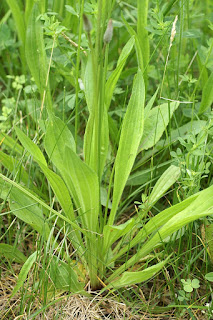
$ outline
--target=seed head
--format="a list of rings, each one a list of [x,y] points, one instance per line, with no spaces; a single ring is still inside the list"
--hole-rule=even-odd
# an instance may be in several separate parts
[[[170,46],[171,46],[173,41],[176,34],[176,25],[178,18],[178,16],[176,16],[174,21],[173,24],[171,32],[170,41]]]
[[[110,43],[112,39],[113,33],[113,23],[111,18],[108,23],[108,25],[104,35],[104,42],[106,43]]]
[[[83,15],[83,19],[84,29],[87,33],[91,33],[90,32],[92,29],[92,25],[89,19],[88,18],[84,13]]]

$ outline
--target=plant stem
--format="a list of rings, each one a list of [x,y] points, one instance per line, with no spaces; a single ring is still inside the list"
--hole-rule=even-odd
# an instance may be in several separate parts
[[[144,74],[144,78],[146,84],[147,82],[147,66],[149,62],[149,56],[150,54],[148,32],[146,28],[147,26],[147,20],[148,12],[149,0],[138,0],[137,3],[138,14],[137,21],[137,32],[140,45],[143,58]]]
[[[75,135],[76,151],[77,149],[77,140],[78,130],[79,114],[78,116],[79,111],[78,100],[79,86],[78,82],[79,74],[80,58],[81,44],[81,40],[83,21],[84,2],[84,0],[81,1],[80,16],[80,21],[78,37],[78,46],[77,53],[76,72],[76,97],[75,116]]]

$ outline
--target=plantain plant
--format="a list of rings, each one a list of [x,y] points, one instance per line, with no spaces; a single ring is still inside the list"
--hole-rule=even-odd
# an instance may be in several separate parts
[[[169,166],[156,183],[141,209],[123,224],[118,221],[119,206],[124,189],[130,177],[131,171],[139,151],[154,146],[159,140],[173,113],[179,107],[177,102],[170,103],[170,112],[168,112],[168,103],[151,109],[157,92],[145,107],[145,96],[144,71],[147,78],[147,73],[142,64],[148,64],[149,50],[147,34],[144,28],[143,36],[146,42],[146,50],[143,57],[143,39],[139,39],[139,31],[146,26],[146,17],[138,22],[138,34],[127,25],[128,30],[132,36],[122,50],[115,69],[107,79],[107,73],[109,46],[114,33],[110,17],[114,1],[98,0],[97,5],[96,38],[93,45],[91,38],[89,22],[83,14],[84,2],[82,0],[79,15],[79,41],[77,50],[75,87],[76,93],[75,135],[72,134],[65,122],[55,115],[49,86],[46,82],[48,71],[41,24],[38,19],[44,2],[40,2],[40,11],[36,2],[32,7],[28,19],[25,44],[26,50],[26,61],[43,99],[47,91],[45,102],[48,116],[44,123],[44,147],[46,154],[16,125],[15,130],[21,145],[15,143],[15,152],[22,154],[26,152],[32,156],[34,162],[38,164],[54,194],[59,206],[55,207],[48,204],[35,186],[27,187],[28,174],[15,159],[1,152],[0,156],[3,164],[12,173],[16,172],[13,180],[1,173],[1,198],[8,200],[11,212],[41,234],[47,246],[53,248],[48,268],[51,281],[55,288],[85,294],[84,286],[89,279],[92,290],[99,289],[104,286],[109,289],[118,288],[142,282],[152,277],[163,268],[170,258],[159,261],[159,255],[155,254],[158,262],[144,269],[140,262],[157,248],[161,247],[167,238],[188,223],[213,213],[213,186],[193,195],[185,200],[164,210],[148,220],[148,212],[173,184],[178,180],[180,169],[173,165]],[[128,57],[135,45],[138,59],[138,69],[134,79],[131,94],[123,120],[114,161],[108,183],[108,193],[106,203],[102,203],[103,184],[107,183],[103,175],[109,156],[110,135],[112,131],[112,120],[108,114],[114,90]],[[89,115],[86,125],[83,144],[83,155],[79,154],[77,146],[79,123],[78,96],[79,89],[78,84],[80,72]],[[10,247],[1,244],[0,250],[7,256],[15,256],[16,260],[24,262],[14,293],[21,287],[31,267],[35,264],[39,251],[33,252],[27,259],[17,250],[12,251]],[[71,243],[76,258],[71,257],[67,248],[62,252],[59,247],[58,234],[54,234],[55,224],[59,227],[60,233],[63,233],[67,243]],[[83,54],[80,49],[83,19],[90,49],[82,59],[82,66],[80,71],[80,58]],[[152,125],[158,117],[163,117],[157,128]],[[5,143],[9,145],[10,138],[5,136]],[[17,175],[22,183],[15,182]],[[76,265],[76,260],[80,261],[80,267]],[[132,271],[133,265],[138,271]],[[43,66],[40,70],[39,65]]]

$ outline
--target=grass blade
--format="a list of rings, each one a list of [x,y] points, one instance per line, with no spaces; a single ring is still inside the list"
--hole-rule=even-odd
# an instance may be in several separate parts
[[[37,257],[37,251],[36,251],[32,254],[31,254],[24,264],[19,274],[16,286],[14,288],[11,297],[13,297],[18,291],[22,286],[24,283],[30,270],[35,262]]]

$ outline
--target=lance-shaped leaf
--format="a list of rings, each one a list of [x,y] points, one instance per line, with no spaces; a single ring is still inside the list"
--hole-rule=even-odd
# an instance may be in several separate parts
[[[10,208],[14,215],[31,226],[34,229],[44,236],[44,237],[47,241],[50,231],[50,230],[45,217],[44,217],[42,208],[33,200],[24,194],[20,191],[14,188],[11,190],[10,197]]]
[[[26,62],[25,59],[24,51],[25,41],[25,32],[26,34],[25,26],[24,15],[22,9],[22,4],[15,0],[7,0],[7,3],[10,8],[12,12],[15,23],[15,28],[17,31],[19,39],[21,43],[20,50],[22,62],[24,67],[25,67]]]
[[[98,143],[97,139],[98,135],[99,135],[94,111],[93,110],[91,114],[90,114],[88,122],[86,128],[84,139],[84,152],[85,162],[96,172],[98,172],[99,160],[97,154],[98,156]],[[109,136],[108,121],[108,117],[107,113],[106,108],[104,108],[102,118],[101,124],[100,145],[100,175],[101,177],[103,171],[108,152]]]
[[[44,144],[45,148],[46,151],[49,157],[49,158],[61,173],[62,173],[64,169],[65,153],[65,147],[67,146],[73,150],[74,152],[75,148],[75,142],[72,134],[64,122],[60,119],[52,114],[47,127]]]
[[[119,250],[118,254],[115,255],[112,260],[113,261],[117,260],[118,258],[127,252],[133,247],[139,243],[143,243],[146,239],[152,232],[156,231],[167,222],[167,221],[180,212],[185,209],[198,197],[199,193],[197,194],[192,196],[188,198],[180,203],[165,210],[156,215],[149,220],[145,225],[127,245]]]
[[[0,256],[3,256],[7,258],[15,261],[19,263],[22,263],[26,261],[27,259],[23,253],[19,250],[13,246],[12,246],[8,244],[0,243]]]
[[[23,11],[22,13],[21,7],[18,2],[19,1],[13,0],[7,0],[7,2],[12,12],[16,25],[18,36],[20,40],[21,40],[23,45],[25,44],[25,25]]]
[[[42,153],[37,145],[31,141],[31,139],[24,134],[20,129],[16,128],[16,132],[20,141],[27,151],[32,155],[34,159],[39,165],[49,182],[64,212],[69,219],[73,221],[76,219],[74,214],[73,207],[69,192],[64,182],[60,176],[51,170],[47,166],[46,161]],[[53,118],[53,122],[55,123],[55,137],[56,135],[60,138],[58,143],[62,143],[60,135],[60,131],[63,138],[64,136],[64,142],[70,143],[69,141],[73,142],[73,138],[70,132],[66,126],[57,118]],[[53,133],[52,125],[50,125],[50,130],[47,134]],[[59,149],[54,149],[54,151],[59,153]],[[64,144],[60,144],[63,146],[64,148]],[[51,144],[49,147],[51,148]],[[58,155],[56,152],[56,156]],[[61,159],[57,159],[58,161]],[[64,163],[63,166],[64,169]],[[53,140],[54,143],[54,139]]]
[[[53,256],[51,261],[50,264],[50,277],[53,283],[55,288],[65,290],[74,293],[84,294],[84,285],[83,283],[78,281],[78,279],[77,275],[73,269],[72,266],[58,259],[56,258],[58,257]]]
[[[36,260],[38,252],[36,251],[32,254],[31,254],[22,267],[22,268],[19,274],[16,286],[14,288],[11,297],[13,297],[18,291],[21,288],[25,281],[29,272]]]
[[[204,86],[202,94],[202,98],[199,111],[200,114],[204,112],[212,105],[213,101],[213,73],[212,71],[207,81]]]
[[[74,214],[73,207],[69,192],[64,182],[60,176],[51,170],[47,167],[43,165],[38,162],[42,170],[49,182],[51,187],[53,190],[64,212],[69,219],[73,221],[75,220],[75,216]]]
[[[39,161],[41,163],[45,166],[47,166],[47,164],[44,156],[38,146],[34,143],[33,143],[31,139],[25,135],[23,131],[21,131],[17,126],[15,129],[18,137],[25,149],[34,157],[35,161]]]
[[[80,228],[78,224],[72,221],[65,216],[63,215],[59,212],[55,210],[39,198],[33,193],[25,188],[24,188],[19,184],[12,180],[11,180],[2,174],[0,172],[0,180],[1,178],[4,182],[2,183],[1,179],[0,182],[0,188],[1,196],[5,197],[5,199],[6,199],[10,190],[8,186],[9,185],[13,186],[23,193],[25,195],[31,199],[35,200],[35,204],[36,203],[40,204],[43,208],[47,209],[47,212],[45,209],[44,212],[45,214],[51,212],[55,215],[62,219],[64,221],[68,222],[74,229],[78,230],[89,237],[91,237],[90,236],[86,230],[85,232],[85,229]]]
[[[148,199],[148,206],[151,208],[164,194],[177,180],[180,175],[180,168],[173,165],[171,165],[161,176],[156,183]]]
[[[124,264],[116,270],[113,274],[108,280],[109,282],[115,277],[119,275],[125,271],[125,270],[133,265],[143,257],[150,253],[153,249],[162,244],[163,240],[175,232],[191,222],[200,218],[213,214],[213,185],[205,190],[199,193],[191,203],[188,207],[174,215],[169,219],[167,215],[166,209],[161,213],[161,217],[166,223],[143,245],[141,249]],[[181,205],[179,204],[172,207],[171,210],[176,210],[176,206]]]
[[[135,39],[133,35],[126,44],[122,50],[118,60],[116,68],[111,74],[108,80],[107,81],[105,89],[105,99],[106,109],[108,110],[110,106],[111,101],[115,87],[122,71],[126,62],[127,59],[131,52],[135,42]]]
[[[29,182],[29,178],[28,174],[25,170],[24,168],[18,160],[13,157],[8,155],[5,153],[1,151],[0,152],[0,162],[4,167],[8,169],[8,171],[14,174],[16,174],[17,177],[26,184]]]
[[[166,128],[174,112],[178,107],[179,106],[179,102],[172,102],[169,106],[168,103],[166,103],[161,105],[153,108],[149,113],[144,124],[144,132],[140,145],[140,149],[142,150],[146,150],[152,147],[158,142]]]
[[[167,259],[152,266],[147,268],[144,270],[136,272],[124,272],[121,277],[117,280],[111,283],[110,286],[112,288],[118,288],[127,286],[135,284],[140,283],[149,279],[152,277],[164,267],[170,257],[167,258]]]
[[[98,177],[96,173],[85,163],[79,158],[79,156],[68,147],[66,147],[65,152],[65,161],[64,165],[67,173],[66,180],[67,185],[74,200],[76,207],[79,211],[84,227],[92,231],[97,231],[98,225],[99,203],[99,188]]]
[[[105,163],[108,151],[109,140],[108,117],[106,108],[104,104],[100,106],[102,111],[102,118],[100,123],[99,114],[100,110],[99,109],[97,94],[97,83],[95,83],[95,78],[92,56],[90,55],[88,59],[85,71],[84,78],[85,94],[88,108],[90,113],[84,136],[84,154],[85,162],[101,177]],[[100,141],[98,140],[100,136]]]
[[[43,35],[43,28],[38,17],[40,13],[36,2],[33,7],[30,15],[28,21],[26,36],[26,45],[25,50],[27,63],[29,67],[31,73],[33,77],[42,97],[45,89],[47,89],[47,96],[49,111],[52,107],[52,102],[50,93],[50,89],[49,85],[46,86],[46,82],[48,67],[45,49]]]
[[[87,104],[88,109],[90,113],[91,113],[95,106],[95,98],[96,84],[94,79],[95,79],[93,64],[92,57],[91,53],[88,57],[87,64],[86,62],[85,72],[83,75],[83,79],[85,96]]]
[[[152,108],[156,98],[157,94],[159,90],[159,86],[156,91],[152,97],[151,97],[149,101],[145,107],[144,112],[144,121],[146,120],[149,115],[149,113]]]
[[[105,226],[103,231],[104,243],[104,247],[103,249],[104,251],[111,246],[114,242],[127,233],[132,229],[135,224],[135,220],[133,218],[120,225],[116,226],[111,226],[107,225]]]
[[[108,224],[112,225],[114,221],[119,202],[136,157],[140,141],[142,137],[144,124],[144,110],[145,90],[143,78],[141,70],[139,70],[135,78],[133,86],[132,93],[127,109],[123,122],[122,127],[118,150],[115,162],[115,173],[114,182],[113,197],[112,208],[109,219]]]

